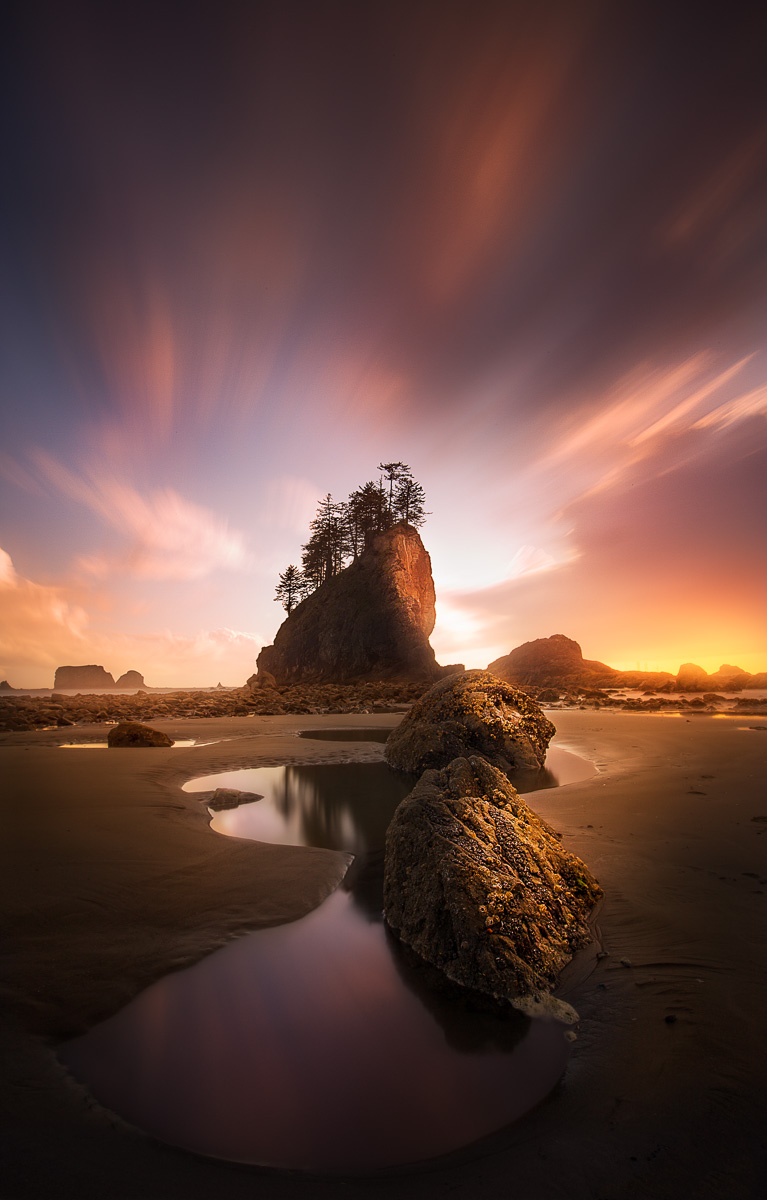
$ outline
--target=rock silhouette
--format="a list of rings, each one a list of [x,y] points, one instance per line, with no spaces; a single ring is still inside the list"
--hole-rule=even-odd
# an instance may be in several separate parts
[[[257,676],[248,683],[260,687],[265,679],[281,685],[303,682],[381,680],[422,680],[428,683],[442,673],[428,640],[435,623],[435,594],[430,559],[415,528],[401,522],[376,537],[371,546],[344,570],[331,578],[293,609],[278,631],[273,645],[263,648],[257,659]]]
[[[91,664],[79,666],[61,666],[56,669],[54,683],[54,690],[88,690],[112,688],[116,687],[114,677],[100,665]]]
[[[120,676],[117,680],[115,686],[118,688],[130,689],[135,688],[143,688],[146,686],[143,676],[138,671],[130,670]]]

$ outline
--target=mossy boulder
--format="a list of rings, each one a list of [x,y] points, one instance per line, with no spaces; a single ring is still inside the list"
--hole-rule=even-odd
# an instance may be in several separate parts
[[[539,705],[522,691],[486,671],[472,670],[451,675],[432,686],[415,704],[386,742],[385,758],[393,767],[410,772],[443,767],[456,758],[480,754],[506,774],[514,770],[535,770],[543,767],[548,746],[556,728],[544,715]]]
[[[506,1001],[531,1015],[547,1014],[571,1021],[577,1019],[571,1007],[549,996],[561,971],[574,953],[591,939],[588,916],[603,892],[584,863],[564,849],[556,832],[530,809],[503,773],[480,757],[456,759],[441,771],[429,770],[396,810],[386,837],[384,896],[385,920],[399,938],[455,982]]]
[[[127,721],[119,723],[110,730],[107,739],[108,747],[168,747],[173,746],[174,742],[168,735],[149,726],[138,722]]]

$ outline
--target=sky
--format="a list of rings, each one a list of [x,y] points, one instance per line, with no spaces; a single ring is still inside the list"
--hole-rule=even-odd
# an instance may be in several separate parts
[[[429,518],[420,533],[432,559],[438,619],[431,641],[440,662],[480,667],[529,639],[563,633],[581,642],[585,655],[619,667],[676,670],[683,661],[767,670],[767,80],[763,62],[767,17],[764,6],[729,4],[709,19],[683,5],[576,0],[560,3],[341,2],[58,4],[13,2],[2,42],[2,187],[0,200],[0,675],[17,687],[51,687],[57,665],[99,663],[115,675],[136,668],[151,686],[241,685],[285,615],[273,596],[279,572],[297,561],[320,497],[344,499],[388,460],[405,460],[425,489]]]

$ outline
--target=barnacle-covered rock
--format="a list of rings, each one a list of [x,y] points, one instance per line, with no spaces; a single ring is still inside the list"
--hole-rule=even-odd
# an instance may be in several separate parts
[[[571,1007],[549,996],[563,967],[591,937],[587,918],[603,891],[583,862],[564,849],[555,831],[529,808],[502,772],[480,757],[456,759],[441,771],[429,770],[397,809],[387,832],[384,889],[385,919],[392,930],[421,957],[442,970],[452,981],[507,1001],[531,1015],[548,1014],[570,1021],[577,1019]]]
[[[142,723],[128,721],[119,723],[110,730],[107,739],[108,747],[171,747],[175,742],[166,734]]]
[[[451,675],[433,685],[416,703],[387,740],[385,754],[390,766],[410,772],[443,767],[456,758],[480,754],[506,774],[515,769],[534,770],[543,767],[548,746],[556,728],[544,715],[539,705],[525,693],[486,671],[472,670]]]

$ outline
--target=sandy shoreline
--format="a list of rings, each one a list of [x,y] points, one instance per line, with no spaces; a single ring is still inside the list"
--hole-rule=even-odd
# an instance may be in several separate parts
[[[767,902],[767,818],[767,756],[766,718],[679,718],[576,710],[553,713],[560,745],[597,762],[597,779],[534,795],[533,807],[562,832],[567,846],[587,862],[606,890],[596,929],[609,957],[596,961],[596,944],[566,976],[561,992],[581,1013],[579,1037],[565,1080],[547,1102],[522,1122],[446,1159],[373,1177],[338,1180],[263,1171],[198,1159],[156,1144],[97,1107],[61,1070],[49,1047],[120,1007],[152,978],[197,958],[243,930],[294,919],[330,893],[344,873],[347,857],[334,852],[236,842],[210,833],[205,810],[179,787],[190,776],[241,765],[337,760],[361,756],[361,748],[298,739],[291,734],[309,725],[392,726],[396,716],[257,717],[154,721],[173,736],[226,740],[185,750],[59,751],[66,730],[0,735],[3,787],[3,1053],[9,1065],[3,1086],[3,1197],[265,1197],[396,1196],[645,1197],[756,1197],[767,1187],[763,1134],[767,1110],[762,1074],[767,1063],[763,994],[767,959],[763,935]]]

